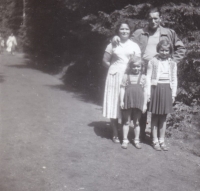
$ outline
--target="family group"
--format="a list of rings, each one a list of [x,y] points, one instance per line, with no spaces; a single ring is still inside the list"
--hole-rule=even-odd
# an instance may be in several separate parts
[[[148,13],[148,24],[145,28],[137,29],[134,33],[132,30],[131,25],[128,20],[120,21],[116,27],[116,34],[106,48],[103,58],[103,65],[108,68],[108,72],[105,85],[103,109],[103,116],[109,118],[111,121],[113,135],[112,139],[114,143],[120,143],[118,129],[119,121],[121,121],[123,125],[123,133],[122,148],[126,149],[130,141],[128,139],[129,127],[133,128],[134,132],[134,138],[132,142],[136,148],[141,149],[141,141],[145,140],[145,132],[147,117],[147,111],[151,112],[151,138],[152,146],[155,150],[159,151],[163,150],[167,152],[168,148],[165,142],[166,120],[167,114],[172,112],[177,90],[177,64],[184,58],[186,50],[183,43],[178,37],[174,30],[162,27],[161,22],[162,16],[159,8],[151,8]]]

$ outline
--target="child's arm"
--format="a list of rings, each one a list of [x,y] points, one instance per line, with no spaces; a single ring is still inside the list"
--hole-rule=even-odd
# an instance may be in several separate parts
[[[177,89],[177,65],[175,61],[174,64],[172,68],[172,102],[174,103],[176,95]]]
[[[151,59],[148,63],[147,71],[146,82],[146,87],[147,85],[146,89],[147,93],[146,92],[147,96],[147,101],[150,101],[151,88],[151,84],[152,72],[152,63]]]
[[[144,87],[143,91],[144,95],[144,100],[143,111],[141,112],[145,113],[147,109],[148,95],[148,86],[147,79],[145,76],[144,83]]]

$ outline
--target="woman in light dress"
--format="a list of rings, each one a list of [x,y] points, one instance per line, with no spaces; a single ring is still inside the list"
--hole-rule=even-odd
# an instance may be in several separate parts
[[[105,87],[104,97],[103,110],[103,116],[110,119],[113,132],[113,137],[112,139],[114,143],[118,143],[120,142],[118,136],[118,119],[121,115],[120,114],[119,97],[120,91],[120,86],[122,79],[123,76],[127,67],[128,62],[131,57],[135,55],[141,57],[141,51],[138,45],[129,39],[130,35],[132,33],[131,24],[130,26],[129,21],[126,20],[119,23],[116,28],[116,34],[120,37],[120,41],[118,45],[116,46],[115,46],[111,43],[107,46],[103,57],[103,65],[108,68],[108,72]]]
[[[12,54],[14,53],[12,52],[16,49],[15,48],[17,45],[16,37],[12,34],[8,37],[6,44],[7,46],[7,50],[6,48],[7,52],[8,52]]]

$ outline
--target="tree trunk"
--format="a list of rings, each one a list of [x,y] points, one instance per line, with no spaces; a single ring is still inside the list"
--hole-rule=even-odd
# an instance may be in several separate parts
[[[26,0],[23,0],[23,24],[25,27],[26,19]]]

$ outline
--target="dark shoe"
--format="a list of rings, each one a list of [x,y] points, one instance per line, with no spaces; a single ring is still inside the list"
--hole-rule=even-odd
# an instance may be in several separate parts
[[[160,148],[164,151],[168,151],[168,148],[164,142],[162,143],[160,143]]]
[[[113,137],[112,141],[115,143],[120,143],[120,141],[118,137]]]
[[[157,143],[153,143],[152,146],[156,151],[161,151],[161,148],[158,142]]]

